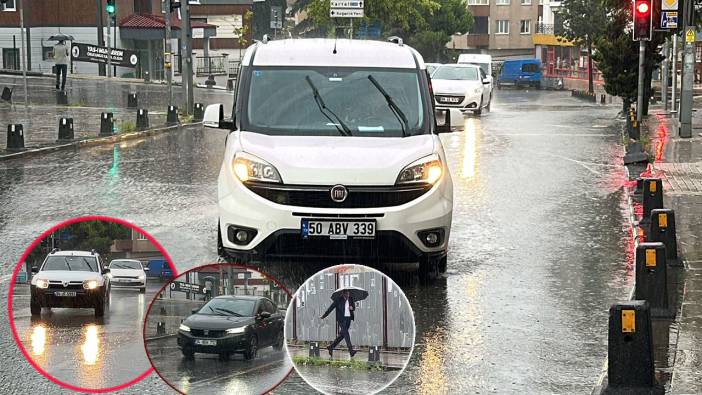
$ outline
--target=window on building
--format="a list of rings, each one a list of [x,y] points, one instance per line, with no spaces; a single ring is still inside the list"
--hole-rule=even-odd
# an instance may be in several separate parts
[[[523,5],[530,5],[532,4],[532,0],[520,0],[520,4]]]
[[[135,231],[133,231],[134,235],[133,234],[133,239],[138,240],[147,240],[147,237],[143,234],[139,232]]]
[[[0,9],[3,11],[16,11],[16,1],[14,0],[8,0],[7,3],[4,4],[4,8],[1,4],[0,6]]]
[[[531,20],[521,20],[520,23],[520,34],[528,34],[532,33],[530,31]]]
[[[495,34],[509,34],[509,20],[497,20],[496,23],[496,29]]]
[[[468,0],[467,3],[469,5],[489,5],[489,0]]]
[[[496,5],[508,5],[510,4],[510,0],[496,0]]]
[[[488,17],[486,16],[474,16],[474,21],[473,26],[469,33],[472,34],[488,34]]]

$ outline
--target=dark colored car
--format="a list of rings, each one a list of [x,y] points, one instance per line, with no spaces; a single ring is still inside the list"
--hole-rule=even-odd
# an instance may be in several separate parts
[[[245,359],[250,360],[256,357],[258,349],[272,346],[277,350],[282,349],[284,338],[283,334],[284,316],[270,299],[264,297],[248,296],[228,296],[215,297],[199,309],[194,309],[192,314],[182,322],[178,332],[177,343],[183,354],[188,359],[193,358],[195,353],[219,354],[220,359],[226,360],[234,353],[242,353]]]

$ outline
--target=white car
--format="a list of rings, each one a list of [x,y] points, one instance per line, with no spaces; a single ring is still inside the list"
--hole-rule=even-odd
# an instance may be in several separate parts
[[[114,287],[118,287],[139,288],[140,293],[145,293],[146,287],[146,273],[149,269],[143,267],[141,262],[139,260],[127,259],[116,259],[111,261],[109,265],[112,285]]]
[[[102,317],[109,302],[110,288],[111,283],[109,277],[110,269],[105,267],[100,255],[93,251],[89,252],[81,251],[63,251],[53,250],[45,259],[41,266],[32,268],[33,275],[30,284],[31,293],[30,310],[32,315],[41,315],[41,308],[93,308],[96,317]]]
[[[421,279],[432,278],[445,268],[452,217],[453,187],[439,133],[450,131],[450,114],[446,110],[441,127],[436,125],[426,69],[421,54],[398,40],[394,43],[371,41],[320,39],[297,39],[256,43],[247,50],[242,62],[233,119],[224,120],[223,105],[207,106],[204,126],[230,129],[219,179],[219,251],[238,260],[287,259],[370,262],[409,265],[418,268]]]
[[[431,76],[435,70],[439,68],[439,67],[443,65],[439,63],[425,63],[425,64],[427,71],[429,74]]]
[[[489,111],[492,98],[492,84],[480,67],[476,65],[464,64],[449,64],[439,67],[431,77],[437,109],[457,109],[463,112],[473,111],[476,115],[480,115],[485,108]]]

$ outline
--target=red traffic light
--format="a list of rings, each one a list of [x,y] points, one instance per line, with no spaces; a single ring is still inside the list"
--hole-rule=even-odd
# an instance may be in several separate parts
[[[636,9],[640,15],[641,14],[644,15],[648,13],[650,9],[649,4],[646,2],[641,2],[637,5]]]

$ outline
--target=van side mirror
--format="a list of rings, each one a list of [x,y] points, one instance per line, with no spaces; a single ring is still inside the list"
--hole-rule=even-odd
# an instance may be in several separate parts
[[[192,314],[196,314],[200,309],[201,308],[193,308],[191,311]]]
[[[233,120],[224,120],[224,108],[223,104],[213,104],[206,107],[203,119],[203,125],[208,128],[225,129],[231,130],[234,128],[234,124]]]
[[[490,79],[486,77],[486,79],[485,77],[482,81],[482,83],[485,85],[487,85],[491,83]]]
[[[31,273],[34,274],[38,273],[39,269],[37,268],[39,267],[33,266],[31,268]]]
[[[444,122],[441,124],[437,122],[436,132],[440,134],[443,133],[450,133],[453,131],[451,125],[451,109],[447,109],[441,110],[436,111],[435,116],[438,121],[440,112],[445,112]]]

